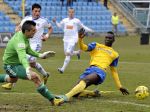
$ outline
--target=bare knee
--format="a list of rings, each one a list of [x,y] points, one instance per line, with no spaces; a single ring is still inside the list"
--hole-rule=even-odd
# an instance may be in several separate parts
[[[84,80],[86,84],[86,88],[87,87],[93,84],[96,85],[94,84],[98,84],[98,83],[100,79],[100,78],[97,74],[93,73],[89,75],[88,74],[85,78],[81,79]]]
[[[89,86],[92,85],[92,83],[89,79],[85,78],[82,80],[85,81],[86,85],[87,88]]]
[[[35,68],[36,64],[36,62],[30,62],[30,66],[33,68]]]
[[[7,77],[6,80],[8,82],[13,83],[17,82],[18,78]]]
[[[39,76],[34,72],[33,72],[31,76],[31,80],[37,85],[41,84],[41,81]]]

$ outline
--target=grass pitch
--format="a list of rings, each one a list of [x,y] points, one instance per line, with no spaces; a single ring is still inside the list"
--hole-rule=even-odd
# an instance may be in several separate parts
[[[147,86],[150,90],[150,83],[149,85],[150,79],[150,45],[140,45],[140,36],[136,36],[132,37],[120,37],[116,38],[116,42],[114,44],[113,48],[120,53],[120,59],[118,67],[119,76],[123,86],[129,89],[130,95],[124,97],[117,89],[111,76],[108,72],[105,82],[97,87],[93,86],[89,87],[90,90],[97,88],[101,91],[113,91],[106,93],[102,93],[102,97],[96,98],[89,98],[73,99],[70,103],[66,103],[59,107],[55,106],[51,106],[49,102],[37,93],[35,87],[32,82],[20,80],[19,79],[16,85],[11,91],[0,88],[0,112],[150,112],[150,97],[143,100],[138,100],[135,98],[134,91],[137,86],[142,85]],[[47,41],[43,43],[43,51],[52,50],[56,51],[56,56],[48,59],[43,60],[39,59],[38,60],[43,66],[47,71],[51,72],[51,75],[48,81],[47,85],[49,89],[52,93],[59,94],[65,94],[71,89],[78,79],[79,75],[84,71],[87,66],[88,68],[89,61],[89,57],[88,53],[82,52],[80,61],[76,56],[72,57],[71,61],[64,74],[59,74],[57,70],[58,67],[62,66],[64,59],[63,47],[63,43],[61,38],[52,37]],[[86,43],[94,41],[98,42],[103,43],[104,39],[103,37],[96,38],[90,37],[84,39]],[[0,57],[2,57],[4,50],[2,47],[0,50]],[[2,65],[0,71],[0,73],[4,73]],[[3,61],[0,61],[1,66]]]

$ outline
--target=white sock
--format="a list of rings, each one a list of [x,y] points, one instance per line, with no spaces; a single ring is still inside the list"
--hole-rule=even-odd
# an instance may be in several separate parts
[[[44,76],[47,76],[47,73],[41,65],[41,64],[36,62],[35,69],[39,72]]]
[[[80,50],[76,51],[73,51],[72,55],[76,55],[80,53]]]
[[[61,69],[63,72],[65,70],[70,61],[71,56],[66,56],[65,60],[64,61],[63,67]]]

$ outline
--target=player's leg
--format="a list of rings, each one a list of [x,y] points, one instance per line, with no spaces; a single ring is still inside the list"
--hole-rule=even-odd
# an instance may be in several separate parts
[[[93,66],[95,67],[92,66],[88,68],[84,71],[84,73],[80,76],[80,80],[78,84],[66,94],[66,97],[69,99],[73,96],[78,94],[82,92],[84,89],[85,91],[85,88],[93,84],[96,85],[102,83],[104,80],[106,75],[105,72],[97,67]]]
[[[68,42],[64,42],[64,47],[65,59],[62,67],[57,69],[59,70],[58,71],[61,73],[63,73],[68,65],[70,61],[72,54],[72,53],[74,49],[74,44]]]
[[[5,64],[4,68],[6,71],[6,72],[10,77],[10,78],[6,75],[2,75],[1,77],[2,81],[4,77],[5,79],[6,77],[5,82],[10,82],[5,84],[4,85],[3,83],[2,88],[7,90],[11,90],[17,80],[15,72],[15,67],[14,66],[6,65]],[[10,79],[11,77],[11,81]]]
[[[72,55],[76,55],[78,58],[79,60],[80,58],[80,56],[81,50],[74,51],[74,50],[73,50]],[[76,42],[74,40],[75,43],[72,45],[74,45],[73,49],[74,49],[76,44]]]
[[[52,103],[52,105],[59,105],[61,103],[62,99],[54,99],[54,96],[50,93],[48,89],[40,79],[39,74],[38,76],[35,72],[31,72],[31,79],[28,79],[26,72],[26,71],[22,65],[18,65],[17,67],[16,65],[17,72],[16,73],[18,78],[26,80],[30,80],[33,81],[36,87],[38,92]]]
[[[75,51],[73,51],[72,55],[77,55],[78,59],[80,59],[80,55],[81,51],[79,50]]]
[[[46,84],[49,76],[50,74],[47,72],[45,70],[40,63],[36,62],[37,61],[33,61],[33,60],[32,58],[32,62],[30,59],[30,65],[31,67],[36,69],[38,72],[42,74],[44,82],[44,84]],[[36,59],[35,58],[36,57],[31,57],[33,58],[35,59],[34,60]]]
[[[101,96],[100,92],[97,90],[88,90],[86,89],[84,90],[76,96],[80,97],[97,97]]]
[[[87,87],[93,84],[94,84],[98,83],[99,79],[99,78],[96,73],[91,73],[87,75],[83,78],[81,80],[71,91],[66,94],[67,98],[69,99],[73,96],[80,93]]]
[[[49,77],[50,73],[46,72],[46,71],[40,63],[38,63],[36,58],[32,56],[29,56],[31,57],[27,59],[29,60],[31,66],[34,68],[43,76],[44,84],[46,84]],[[42,47],[41,45],[37,43],[37,44],[30,43],[30,45],[32,49],[33,50],[39,52],[40,52],[40,51]]]
[[[116,24],[115,29],[116,36],[118,36],[118,24]]]

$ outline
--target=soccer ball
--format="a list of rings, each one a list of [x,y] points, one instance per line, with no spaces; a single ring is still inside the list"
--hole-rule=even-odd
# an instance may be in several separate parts
[[[144,99],[149,96],[149,91],[147,87],[145,86],[138,86],[135,91],[135,95],[137,99]]]

